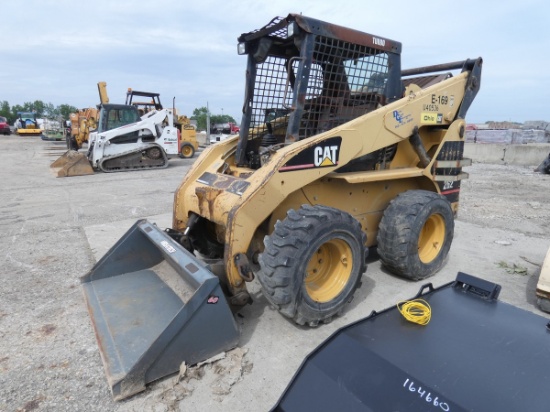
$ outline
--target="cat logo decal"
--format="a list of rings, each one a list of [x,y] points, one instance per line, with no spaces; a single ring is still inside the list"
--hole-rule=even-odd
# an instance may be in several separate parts
[[[328,167],[334,167],[338,165],[339,161],[339,157],[342,138],[338,136],[339,137],[332,137],[313,146],[309,146],[288,161],[284,166],[279,169],[280,172],[284,172],[309,169]]]

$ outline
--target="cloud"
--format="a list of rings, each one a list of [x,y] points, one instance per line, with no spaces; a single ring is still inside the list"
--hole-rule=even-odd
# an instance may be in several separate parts
[[[518,121],[548,117],[545,110],[549,95],[547,68],[550,62],[546,52],[550,47],[546,21],[550,7],[545,0],[503,1],[489,0],[483,2],[468,0],[457,3],[428,0],[421,3],[399,0],[381,2],[369,0],[344,1],[336,7],[333,1],[306,0],[299,2],[284,0],[276,2],[203,0],[199,2],[182,2],[177,0],[127,1],[98,0],[88,4],[62,0],[27,0],[22,7],[20,2],[4,2],[1,51],[0,100],[6,100],[12,105],[34,100],[85,107],[98,104],[97,81],[107,81],[111,102],[123,102],[127,88],[160,93],[164,104],[169,105],[174,96],[181,112],[191,115],[193,109],[209,104],[214,114],[227,113],[239,120],[243,100],[246,58],[235,53],[239,34],[263,27],[274,17],[294,12],[400,41],[403,45],[402,68],[408,68],[443,63],[481,56],[485,59],[481,90],[469,113],[469,121],[499,120],[499,115]]]

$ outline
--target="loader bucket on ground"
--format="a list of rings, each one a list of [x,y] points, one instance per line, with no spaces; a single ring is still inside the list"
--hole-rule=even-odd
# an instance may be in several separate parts
[[[431,320],[426,326],[408,322],[395,306],[344,327],[331,336],[307,357],[287,388],[273,411],[402,411],[416,412],[433,411],[549,411],[550,399],[550,324],[546,318],[497,300],[500,286],[459,272],[456,281],[436,289],[430,284],[423,287],[417,296],[428,302],[431,308]]]
[[[50,167],[57,177],[66,177],[87,175],[94,174],[94,171],[86,155],[73,150],[69,150],[51,164]]]
[[[155,225],[145,220],[139,220],[129,230],[81,280],[88,307],[108,381],[115,400],[123,399],[145,389],[145,384],[178,371],[182,362],[192,365],[235,347],[239,339],[239,330],[222,290],[219,279],[208,270],[206,265],[186,250]]]

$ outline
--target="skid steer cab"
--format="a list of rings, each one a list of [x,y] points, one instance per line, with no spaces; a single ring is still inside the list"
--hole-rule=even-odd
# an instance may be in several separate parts
[[[213,351],[223,351],[237,344],[234,327],[221,330],[220,324],[235,325],[226,312],[204,311],[215,306],[235,309],[252,302],[246,284],[257,279],[267,300],[285,316],[300,325],[317,326],[342,313],[365,275],[368,248],[376,246],[383,265],[392,272],[407,279],[423,279],[436,273],[444,263],[452,241],[462,179],[468,176],[461,169],[470,163],[463,155],[466,114],[480,87],[482,58],[405,70],[401,70],[401,43],[292,13],[272,20],[265,26],[238,37],[238,52],[247,57],[243,112],[239,134],[206,149],[194,163],[175,192],[172,227],[164,231],[143,221],[137,224],[84,279],[87,299],[111,386],[120,399],[139,390],[147,382],[177,370],[181,361],[196,362],[213,352],[185,348],[197,348],[199,340],[219,343]],[[178,291],[159,264],[165,262],[199,292],[204,279],[221,287],[179,297],[170,309],[163,294],[152,291]],[[145,299],[152,300],[147,319],[136,321],[117,312],[119,304],[131,312],[139,312]],[[196,313],[208,313],[197,327],[187,332],[181,325],[191,321]],[[179,328],[185,338],[174,345],[163,331]],[[111,367],[122,358],[127,368]],[[221,333],[214,339],[208,337],[213,329]],[[139,349],[128,342],[144,342]],[[102,343],[112,342],[112,351]],[[177,326],[170,319],[181,318]]]

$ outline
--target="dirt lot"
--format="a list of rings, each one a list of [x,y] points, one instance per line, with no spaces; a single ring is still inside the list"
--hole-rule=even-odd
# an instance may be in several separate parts
[[[208,365],[181,380],[173,376],[150,385],[146,391],[126,401],[116,403],[112,401],[79,283],[79,277],[92,267],[97,256],[110,246],[97,233],[105,232],[106,236],[125,231],[135,219],[154,216],[169,221],[174,192],[193,160],[173,159],[168,169],[155,171],[108,174],[59,179],[50,174],[48,167],[63,147],[60,143],[44,142],[36,137],[0,137],[1,180],[0,219],[1,274],[0,293],[0,411],[158,411],[221,410],[262,411],[273,406],[305,356],[337,328],[415,294],[421,285],[391,276],[382,269],[376,258],[372,258],[361,288],[346,313],[328,325],[313,329],[299,328],[284,319],[269,307],[254,281],[250,287],[256,303],[243,309],[237,318],[242,330],[241,350],[214,364]],[[532,173],[532,167],[476,164],[468,168],[470,179],[464,182],[454,242],[446,267],[430,281],[437,286],[452,280],[459,270],[502,284],[503,288],[500,299],[549,318],[535,307],[534,291],[543,258],[550,244],[550,176]]]

